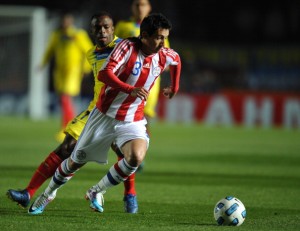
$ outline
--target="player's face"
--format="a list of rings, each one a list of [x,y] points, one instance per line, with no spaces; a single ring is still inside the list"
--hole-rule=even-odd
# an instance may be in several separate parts
[[[101,47],[105,47],[106,46],[112,41],[113,41],[114,35],[114,29],[113,22],[111,18],[107,16],[101,16],[103,17],[95,18],[91,21],[91,31],[92,35],[94,38],[97,45],[97,46]]]
[[[74,19],[72,15],[68,14],[67,14],[65,15],[64,15],[61,21],[61,27],[62,29],[66,29],[73,25],[74,21]]]
[[[149,14],[151,10],[151,6],[149,0],[134,0],[132,4],[132,10],[133,16],[136,21],[140,22]]]
[[[152,36],[148,36],[148,35],[145,31],[142,35],[142,51],[146,54],[148,55],[156,53],[163,47],[164,47],[164,44],[169,35],[169,29],[165,29],[159,28]]]

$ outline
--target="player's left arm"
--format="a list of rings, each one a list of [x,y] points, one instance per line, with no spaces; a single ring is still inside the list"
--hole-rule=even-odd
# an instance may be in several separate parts
[[[173,61],[170,65],[169,68],[171,80],[171,86],[167,87],[163,89],[163,95],[169,98],[170,99],[174,97],[175,96],[179,89],[180,78],[181,70],[181,62],[180,58],[178,54],[175,54],[175,57]]]
[[[166,38],[164,45],[164,47],[169,48],[170,48],[170,43],[168,38]],[[169,66],[164,70],[165,71],[169,71]]]
[[[175,65],[169,66],[170,73],[171,79],[171,86],[167,87],[163,89],[163,95],[169,98],[170,99],[174,97],[178,91],[179,89],[180,74],[181,70],[181,64],[177,64],[179,65]]]

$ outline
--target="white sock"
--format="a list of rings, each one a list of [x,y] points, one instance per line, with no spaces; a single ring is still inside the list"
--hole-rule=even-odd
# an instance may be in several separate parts
[[[49,196],[55,196],[56,194],[57,189],[58,189],[61,187],[68,181],[73,177],[75,171],[73,171],[69,170],[68,165],[69,159],[65,159],[61,164],[56,170],[55,174],[54,175],[51,179],[48,186],[45,190],[45,194]]]
[[[109,170],[107,174],[94,186],[91,188],[98,192],[105,193],[107,189],[117,185],[122,182],[124,181],[132,174],[136,171],[138,167],[133,167],[129,165],[125,159],[126,158],[123,158],[112,166]]]

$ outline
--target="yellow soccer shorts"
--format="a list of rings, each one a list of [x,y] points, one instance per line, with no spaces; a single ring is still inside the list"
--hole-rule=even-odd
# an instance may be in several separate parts
[[[159,76],[155,83],[151,89],[148,97],[147,102],[145,106],[144,111],[145,116],[152,118],[156,117],[156,107],[158,100],[160,89],[160,78]]]
[[[64,132],[69,134],[70,135],[75,139],[78,140],[79,137],[82,132],[84,127],[87,122],[87,120],[89,116],[90,112],[89,110],[85,110],[78,115],[71,121],[68,123],[66,127]]]

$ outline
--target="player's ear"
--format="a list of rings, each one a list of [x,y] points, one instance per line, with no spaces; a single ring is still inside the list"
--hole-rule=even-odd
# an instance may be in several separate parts
[[[147,39],[149,36],[147,32],[145,31],[144,30],[141,34],[141,38],[143,39]]]

